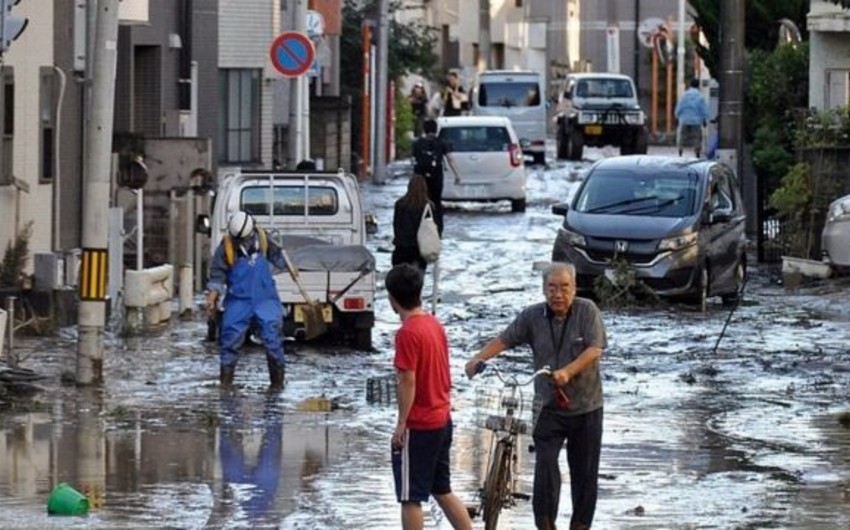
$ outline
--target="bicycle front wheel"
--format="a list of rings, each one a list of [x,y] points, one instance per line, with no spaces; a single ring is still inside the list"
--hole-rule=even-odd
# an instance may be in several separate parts
[[[499,517],[508,494],[508,485],[512,450],[508,444],[500,440],[497,444],[491,460],[484,488],[483,503],[483,516],[485,524],[485,530],[496,530]]]

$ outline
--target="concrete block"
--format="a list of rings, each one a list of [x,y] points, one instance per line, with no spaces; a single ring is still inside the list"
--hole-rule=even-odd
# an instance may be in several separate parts
[[[174,294],[173,265],[161,265],[161,266],[140,270],[125,270],[125,285],[124,300],[125,306],[142,308],[160,303],[173,298]]]

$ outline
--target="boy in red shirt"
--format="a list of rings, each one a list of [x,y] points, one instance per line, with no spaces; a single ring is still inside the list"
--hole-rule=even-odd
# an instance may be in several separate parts
[[[421,529],[425,525],[421,504],[432,494],[454,528],[471,530],[472,524],[468,512],[458,497],[452,493],[450,483],[450,450],[452,438],[452,425],[450,415],[450,399],[451,381],[446,332],[440,322],[432,315],[421,308],[422,272],[407,263],[395,266],[387,275],[385,282],[392,308],[401,317],[402,325],[396,335],[394,364],[398,375],[398,421],[391,440],[393,470],[397,497],[402,506],[401,513],[402,525],[405,530]]]

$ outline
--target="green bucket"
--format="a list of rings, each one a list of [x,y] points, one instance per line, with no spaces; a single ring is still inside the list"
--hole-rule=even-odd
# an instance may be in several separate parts
[[[89,509],[89,502],[86,496],[76,490],[66,483],[59,483],[52,491],[49,496],[47,507],[48,514],[55,515],[84,515],[88,513]]]

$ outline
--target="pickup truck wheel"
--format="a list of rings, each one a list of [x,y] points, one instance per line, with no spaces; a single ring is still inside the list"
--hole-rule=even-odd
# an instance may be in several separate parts
[[[373,350],[372,343],[372,331],[371,327],[366,329],[356,329],[353,336],[352,345],[357,350],[368,352]]]
[[[583,154],[583,137],[580,131],[573,129],[569,133],[569,147],[568,151],[570,160],[577,161],[581,161]]]
[[[644,129],[640,129],[636,134],[634,138],[633,149],[633,154],[647,154],[648,150],[648,132]]]
[[[568,140],[566,131],[563,123],[559,123],[556,138],[556,142],[557,158],[564,160],[568,158]]]
[[[526,199],[512,199],[511,202],[511,212],[517,213],[518,212],[525,212],[526,208]]]
[[[532,164],[539,165],[545,165],[545,152],[539,153],[540,152],[536,152],[532,154],[533,160]]]

